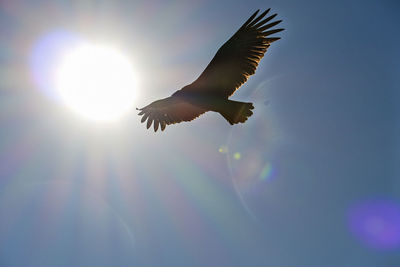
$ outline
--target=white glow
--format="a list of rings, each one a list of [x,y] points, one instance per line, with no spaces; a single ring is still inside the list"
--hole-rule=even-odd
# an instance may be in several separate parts
[[[136,79],[134,71],[130,63],[127,58],[117,51],[109,47],[89,44],[82,44],[65,55],[62,59],[56,74],[56,88],[64,103],[78,113],[89,119],[97,121],[110,121],[118,119],[125,113],[131,109],[134,101],[136,90]]]

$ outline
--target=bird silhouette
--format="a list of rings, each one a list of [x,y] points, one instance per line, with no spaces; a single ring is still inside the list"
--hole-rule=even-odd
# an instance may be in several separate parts
[[[253,114],[252,110],[254,107],[252,103],[233,101],[228,99],[239,87],[247,81],[248,77],[254,74],[259,62],[262,58],[272,42],[279,40],[279,37],[270,37],[274,34],[284,30],[283,28],[275,29],[271,29],[282,21],[280,20],[265,24],[275,18],[277,14],[274,14],[264,19],[270,8],[258,16],[259,10],[254,13],[225,44],[222,45],[201,75],[192,83],[175,92],[169,97],[155,101],[148,105],[138,110],[140,111],[138,115],[143,116],[141,120],[142,123],[147,120],[147,129],[153,123],[155,133],[160,127],[163,132],[167,125],[178,123],[184,121],[190,121],[209,111],[219,112],[231,125],[239,123],[243,123]]]

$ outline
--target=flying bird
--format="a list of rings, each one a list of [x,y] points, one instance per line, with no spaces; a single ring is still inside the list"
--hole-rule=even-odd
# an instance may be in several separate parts
[[[271,44],[281,38],[277,37],[270,36],[285,29],[272,29],[282,21],[280,20],[266,24],[275,18],[277,13],[265,18],[270,9],[269,9],[257,16],[259,9],[252,15],[227,42],[222,45],[204,71],[195,81],[172,94],[170,97],[155,101],[148,105],[138,110],[140,111],[138,115],[143,116],[141,120],[142,123],[147,120],[147,129],[153,123],[155,133],[160,127],[163,132],[167,125],[193,120],[208,111],[212,111],[220,113],[231,125],[239,123],[243,123],[253,114],[252,110],[254,107],[252,103],[233,101],[228,99],[240,86],[246,82],[249,77],[254,74],[258,64]]]

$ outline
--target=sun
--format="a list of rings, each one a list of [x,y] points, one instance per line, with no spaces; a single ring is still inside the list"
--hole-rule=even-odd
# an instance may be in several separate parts
[[[97,121],[114,121],[120,118],[132,108],[136,95],[137,79],[132,65],[126,56],[111,47],[101,45],[84,43],[75,47],[63,56],[56,71],[56,90],[63,102],[75,112],[90,120]]]

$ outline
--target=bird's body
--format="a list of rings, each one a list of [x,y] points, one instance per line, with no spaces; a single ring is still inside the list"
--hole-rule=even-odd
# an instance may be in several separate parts
[[[171,97],[177,97],[193,105],[203,109],[207,112],[207,111],[211,111],[219,113],[231,123],[229,124],[234,124],[240,122],[244,122],[252,113],[251,109],[254,109],[252,103],[247,103],[229,100],[226,96],[211,93],[214,92],[203,93],[207,89],[199,90],[185,90],[186,86],[182,89],[175,92]],[[214,90],[218,92],[221,90]]]
[[[252,115],[253,104],[229,100],[228,98],[254,73],[260,61],[270,44],[281,38],[275,37],[266,37],[272,34],[282,31],[284,29],[276,29],[264,31],[280,23],[282,21],[277,21],[264,25],[276,16],[275,14],[265,19],[262,18],[268,13],[269,9],[256,18],[258,11],[253,14],[243,25],[218,51],[212,60],[197,80],[177,91],[169,97],[164,99],[158,100],[141,109],[139,115],[143,115],[142,122],[147,121],[147,128],[149,128],[154,121],[154,130],[157,131],[160,125],[162,131],[167,125],[177,123],[184,121],[191,121],[207,111],[212,111],[220,113],[230,124],[243,123]]]

